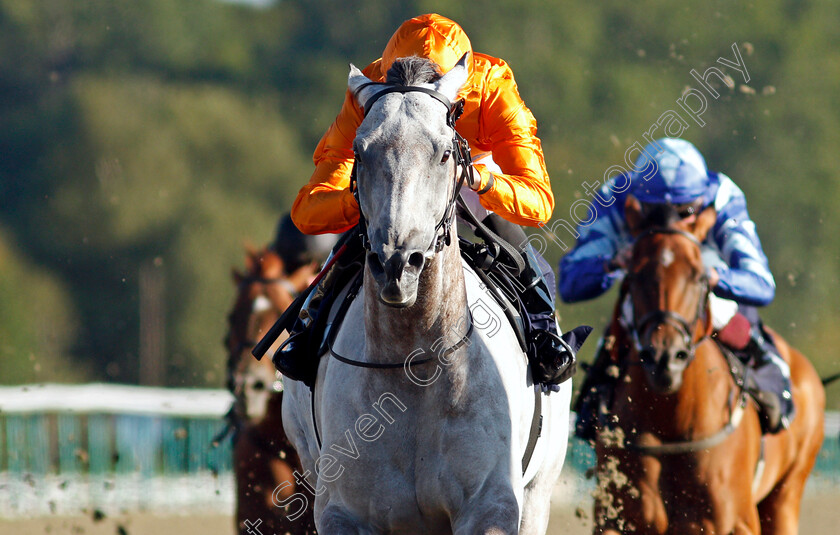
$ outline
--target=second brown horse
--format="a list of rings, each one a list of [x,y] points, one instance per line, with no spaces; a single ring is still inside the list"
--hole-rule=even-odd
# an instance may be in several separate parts
[[[796,413],[789,430],[762,437],[756,410],[729,368],[738,368],[738,359],[728,358],[712,337],[708,282],[705,278],[699,245],[716,219],[713,206],[691,221],[683,221],[666,228],[642,228],[638,204],[628,201],[627,219],[637,237],[628,274],[623,285],[610,330],[616,388],[601,410],[608,415],[606,425],[599,426],[596,448],[598,483],[595,507],[595,534],[797,534],[801,495],[823,440],[824,391],[818,375],[805,357],[773,332],[779,351],[790,367]],[[622,320],[627,306],[632,306],[632,321]]]
[[[281,258],[271,250],[247,251],[245,273],[233,272],[238,294],[229,317],[229,332],[225,342],[229,353],[228,370],[228,386],[235,396],[234,406],[230,415],[235,431],[233,458],[236,484],[236,517],[237,533],[250,535],[256,532],[301,535],[315,533],[313,513],[314,497],[299,491],[294,472],[303,473],[298,456],[285,435],[281,419],[282,390],[273,365],[267,357],[258,362],[250,353],[251,349],[293,301],[293,293],[304,287],[317,269],[317,265],[305,265],[291,274],[286,273]],[[308,497],[306,501],[299,499],[301,495]]]

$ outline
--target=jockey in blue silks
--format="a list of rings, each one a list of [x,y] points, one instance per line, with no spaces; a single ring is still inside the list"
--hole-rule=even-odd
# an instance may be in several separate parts
[[[694,217],[708,206],[714,206],[718,218],[702,244],[702,255],[712,290],[710,301],[713,324],[719,339],[752,365],[747,375],[747,387],[758,403],[763,431],[772,433],[787,428],[793,415],[789,368],[762,327],[755,307],[768,305],[775,296],[775,284],[753,223],[748,215],[744,193],[729,177],[722,173],[708,171],[703,156],[692,144],[682,139],[664,138],[649,144],[636,162],[632,172],[614,177],[597,192],[592,203],[596,218],[590,225],[578,227],[579,237],[575,246],[560,262],[558,287],[562,300],[569,303],[595,298],[607,291],[614,282],[623,278],[632,247],[632,240],[624,214],[626,196],[631,195],[641,202],[643,214],[651,214],[658,208],[668,205],[682,218]],[[578,421],[576,432],[581,438],[593,439],[597,404],[595,392],[610,380],[605,371],[610,362],[601,342],[577,403]]]

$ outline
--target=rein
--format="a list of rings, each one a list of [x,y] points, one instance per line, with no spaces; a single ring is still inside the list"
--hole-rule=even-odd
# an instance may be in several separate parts
[[[333,325],[327,338],[327,347],[331,356],[341,362],[351,366],[372,369],[408,369],[414,366],[425,364],[439,358],[444,358],[458,350],[468,342],[474,330],[474,323],[471,312],[468,311],[470,321],[467,333],[454,344],[444,350],[437,352],[435,355],[420,359],[407,359],[403,362],[397,363],[375,363],[356,360],[340,355],[334,348],[334,344],[338,331],[337,325],[341,324],[349,308],[361,287],[361,277],[359,277],[347,295],[336,315]]]
[[[737,403],[734,408],[730,406],[730,416],[729,420],[722,429],[713,435],[701,439],[685,441],[668,442],[656,445],[639,444],[626,439],[623,445],[628,449],[646,455],[670,455],[688,453],[710,449],[720,444],[737,429],[742,419],[748,400],[747,392],[742,389],[739,393]]]

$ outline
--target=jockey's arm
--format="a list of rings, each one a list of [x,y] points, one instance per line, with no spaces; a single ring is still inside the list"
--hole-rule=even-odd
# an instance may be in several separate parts
[[[351,228],[359,221],[359,211],[356,201],[349,189],[350,177],[354,159],[352,145],[356,129],[361,122],[361,115],[348,90],[340,113],[320,141],[313,156],[316,167],[308,183],[301,188],[294,202],[291,213],[295,225],[305,234],[318,234],[330,232],[342,232]]]
[[[753,223],[748,215],[744,193],[727,176],[720,174],[720,187],[716,196],[715,207],[718,213],[718,219],[712,230],[712,237],[726,265],[711,266],[717,273],[719,280],[713,291],[716,295],[741,303],[754,306],[764,306],[772,302],[775,295],[775,282]]]
[[[476,141],[476,145],[485,150],[492,151],[492,158],[503,173],[493,173],[479,163],[474,166],[481,179],[473,188],[479,191],[482,206],[519,225],[535,226],[548,221],[553,210],[554,200],[539,139],[536,134],[536,120],[519,96],[511,71],[502,61],[491,69],[481,107],[481,123],[482,139]],[[363,120],[363,111],[357,106],[348,90],[340,113],[321,140],[313,156],[316,169],[309,181],[299,192],[292,208],[292,219],[301,231],[308,234],[345,231],[357,224],[359,216],[358,206],[349,189],[349,179],[353,163],[352,145],[356,130]],[[379,67],[376,61],[363,71],[368,76]]]
[[[554,206],[554,199],[537,130],[536,120],[519,95],[511,70],[503,61],[496,59],[497,63],[488,71],[485,90],[481,103],[480,138],[476,142],[481,149],[492,151],[492,158],[503,174],[493,173],[478,162],[474,167],[480,175],[480,182],[473,188],[480,192],[480,199],[483,207],[516,224],[530,226],[536,226],[549,220]]]
[[[313,155],[313,160],[316,167],[308,183],[301,188],[293,204],[291,215],[296,226],[305,234],[339,233],[348,230],[357,224],[359,219],[359,207],[349,188],[350,178],[354,160],[353,145],[357,129],[364,117],[362,109],[358,106],[348,89],[339,114],[321,139]],[[378,79],[379,59],[362,70],[366,76]]]
[[[563,302],[571,303],[595,298],[606,292],[623,274],[621,270],[612,269],[610,265],[617,253],[629,244],[629,239],[622,216],[619,211],[624,199],[616,199],[605,184],[601,191],[602,198],[614,198],[614,202],[605,207],[595,202],[591,205],[596,211],[595,221],[587,227],[578,226],[577,231],[580,235],[573,249],[561,259],[559,266],[558,289]]]

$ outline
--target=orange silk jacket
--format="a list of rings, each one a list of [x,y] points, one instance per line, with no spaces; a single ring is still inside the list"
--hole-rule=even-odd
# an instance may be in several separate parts
[[[465,100],[463,113],[455,127],[469,143],[474,156],[488,152],[504,174],[493,173],[494,182],[491,188],[480,196],[481,204],[487,209],[516,224],[534,226],[549,220],[554,206],[554,200],[534,117],[519,95],[512,71],[503,60],[473,52],[470,79],[458,95]],[[292,219],[303,233],[314,234],[343,232],[353,227],[359,220],[359,208],[349,188],[349,179],[354,157],[352,148],[357,128],[363,120],[363,112],[348,90],[339,114],[320,141],[313,156],[316,168],[308,183],[300,190],[292,208]],[[471,50],[469,41],[460,26],[438,15],[425,15],[405,22],[392,37],[382,56],[362,71],[373,81],[384,81],[386,71],[396,58],[415,54],[435,60],[445,72],[454,66],[464,53]],[[480,162],[474,166],[480,175],[479,191],[487,185],[491,174]]]

